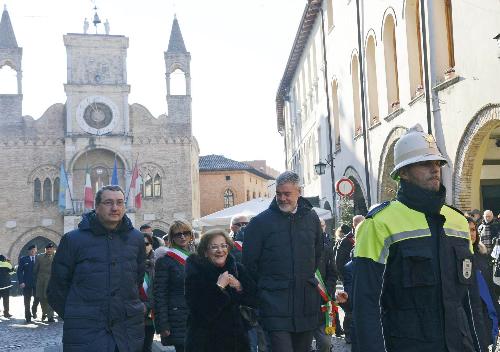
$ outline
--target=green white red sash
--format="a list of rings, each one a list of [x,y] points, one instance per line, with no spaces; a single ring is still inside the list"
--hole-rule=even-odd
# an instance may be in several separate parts
[[[243,247],[243,242],[241,241],[234,241],[234,244],[236,248],[240,251],[242,251]]]
[[[329,335],[334,335],[336,330],[335,317],[338,312],[338,304],[332,300],[328,293],[320,272],[317,269],[315,273],[315,278],[317,279],[318,283],[317,287],[320,295],[325,303],[321,307],[321,311],[325,313],[325,333]]]
[[[186,251],[179,248],[168,248],[166,255],[167,255],[181,264],[181,265],[185,266],[187,258],[188,258],[189,254],[190,253]]]

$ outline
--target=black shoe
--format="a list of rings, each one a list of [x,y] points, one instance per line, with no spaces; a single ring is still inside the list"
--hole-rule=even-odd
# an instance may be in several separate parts
[[[55,319],[53,318],[48,318],[47,322],[50,323],[54,323],[55,321]]]
[[[29,324],[32,323],[31,319],[26,319],[25,322],[25,324]]]
[[[347,344],[351,344],[352,342],[351,337],[346,335],[345,338],[346,345]]]
[[[37,319],[37,314],[35,313],[33,313],[32,316],[33,319]]]
[[[47,317],[47,315],[46,314],[42,314],[42,316],[41,320],[44,321]]]
[[[5,318],[9,318],[13,316],[7,312],[4,312],[4,316]]]

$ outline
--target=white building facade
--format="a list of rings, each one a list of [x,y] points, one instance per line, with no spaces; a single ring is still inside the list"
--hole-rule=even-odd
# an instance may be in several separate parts
[[[497,77],[500,67],[495,38],[499,31],[500,2],[488,0],[479,3],[455,0],[418,1],[309,0],[307,4],[276,98],[278,130],[284,137],[287,167],[301,174],[305,196],[319,196],[322,203],[339,204],[332,196],[332,182],[346,176],[355,183],[354,206],[356,213],[363,213],[372,205],[394,197],[397,184],[388,176],[394,166],[393,153],[395,141],[417,122],[434,135],[441,151],[450,161],[443,169],[443,182],[447,189],[447,201],[463,210],[488,208],[500,213],[500,83]],[[314,175],[314,164],[320,161],[333,162],[333,179],[329,165],[324,176]]]

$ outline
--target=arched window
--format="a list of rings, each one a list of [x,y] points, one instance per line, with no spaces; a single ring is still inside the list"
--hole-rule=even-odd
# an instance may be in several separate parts
[[[408,58],[409,75],[410,85],[410,94],[412,99],[423,93],[423,83],[422,79],[423,75],[421,45],[420,23],[419,6],[419,0],[407,0],[405,12]]]
[[[330,30],[332,29],[334,25],[333,18],[333,0],[328,0],[327,3],[327,13],[328,25],[328,29]]]
[[[366,50],[367,71],[368,99],[369,115],[370,119],[369,119],[371,126],[379,121],[378,91],[377,82],[377,74],[375,52],[375,38],[371,34],[368,38]]]
[[[435,2],[432,14],[433,32],[434,39],[436,43],[435,50],[435,59],[436,69],[440,82],[444,79],[451,78],[449,75],[453,76],[455,64],[454,51],[453,28],[452,5],[450,0],[443,0]]]
[[[41,182],[39,178],[36,178],[34,181],[34,202],[41,202]]]
[[[147,174],[145,179],[144,182],[144,191],[143,196],[146,197],[153,197],[153,181],[151,175]]]
[[[17,78],[17,73],[14,69],[7,65],[0,68],[0,94],[18,94],[17,83],[18,85]]]
[[[56,177],[53,184],[53,194],[52,198],[54,202],[58,202],[59,199],[60,181],[59,177]]]
[[[359,64],[358,55],[356,54],[352,56],[351,65],[352,89],[353,96],[354,120],[354,135],[356,136],[362,134],[361,115],[361,109],[360,92],[359,69]]]
[[[395,22],[392,15],[388,15],[385,20],[383,34],[384,55],[385,61],[386,80],[387,92],[387,114],[399,109],[400,105],[397,60],[397,50],[395,32]]]
[[[184,72],[180,69],[175,69],[170,75],[170,95],[186,95],[186,77]]]
[[[48,203],[52,201],[52,184],[50,179],[49,178],[45,178],[43,185],[43,201],[46,203]]]
[[[106,166],[95,166],[91,171],[91,182],[93,193],[94,194],[95,194],[104,186],[109,184],[110,182],[110,177],[108,169]]]
[[[159,174],[155,174],[157,175],[154,177],[153,189],[153,193],[154,197],[161,197],[161,178]]]
[[[340,148],[340,126],[339,122],[340,118],[339,114],[339,110],[338,87],[338,83],[336,80],[332,82],[332,99],[331,101],[332,107],[331,109],[333,117],[333,126],[334,132],[333,130],[335,141],[335,149],[337,152]]]
[[[226,189],[224,193],[224,208],[226,208],[234,206],[234,194],[230,189]]]

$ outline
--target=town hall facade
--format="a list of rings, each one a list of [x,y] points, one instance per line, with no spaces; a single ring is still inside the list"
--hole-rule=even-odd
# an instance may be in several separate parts
[[[165,60],[168,114],[155,117],[141,104],[128,104],[130,86],[127,81],[127,51],[130,41],[126,36],[103,34],[72,33],[64,35],[67,58],[67,80],[64,86],[67,102],[52,104],[38,120],[22,114],[22,48],[18,46],[8,12],[4,9],[0,25],[0,68],[7,65],[17,73],[17,94],[0,94],[0,157],[5,181],[0,184],[0,252],[16,263],[28,245],[34,243],[40,246],[50,241],[57,244],[64,233],[76,227],[84,211],[83,201],[86,176],[89,172],[94,194],[102,186],[110,183],[115,163],[118,174],[118,182],[128,196],[133,170],[137,164],[142,180],[142,206],[138,208],[129,200],[126,213],[137,227],[148,222],[157,232],[166,232],[173,219],[181,218],[189,221],[200,216],[198,167],[199,147],[192,133],[190,63],[190,54],[186,49],[177,19],[173,20],[168,48],[164,55]],[[185,75],[184,94],[171,94],[170,76],[179,70]],[[67,182],[69,186],[66,192],[66,200],[60,209],[58,200],[60,187]],[[66,180],[61,180],[61,163],[67,174]]]

